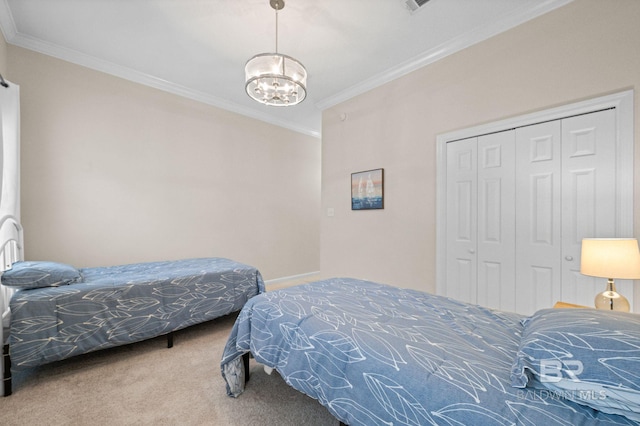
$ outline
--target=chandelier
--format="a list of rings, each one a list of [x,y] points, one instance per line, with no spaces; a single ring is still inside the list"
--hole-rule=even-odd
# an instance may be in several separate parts
[[[303,101],[306,96],[306,88],[307,72],[303,65],[292,57],[278,53],[278,11],[284,8],[284,0],[270,0],[271,7],[275,9],[276,21],[276,44],[275,53],[264,53],[253,56],[245,65],[245,88],[248,95],[252,98],[261,103],[272,106],[288,106],[295,105]]]

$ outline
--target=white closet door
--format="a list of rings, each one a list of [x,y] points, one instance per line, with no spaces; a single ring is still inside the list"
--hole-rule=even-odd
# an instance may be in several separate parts
[[[511,311],[515,310],[515,156],[515,132],[507,131],[478,137],[478,209],[477,264],[477,303],[487,307]]]
[[[517,252],[516,261],[517,280],[516,285],[516,312],[530,314],[538,309],[551,307],[561,296],[562,239],[561,234],[562,215],[561,196],[561,121],[553,121],[516,129],[516,143],[517,147],[516,164],[517,173],[516,190],[516,248]]]
[[[630,91],[438,136],[438,190],[437,293],[488,306],[528,314],[562,301],[593,306],[593,297],[605,288],[606,280],[583,276],[579,273],[581,242],[584,237],[632,237],[633,231],[633,92]],[[505,150],[509,132],[513,132],[515,156],[514,189],[508,187]],[[634,311],[639,311],[637,299],[634,306],[634,282],[627,280],[616,280],[617,289],[631,301]],[[508,251],[509,228],[515,229],[515,249]],[[495,146],[499,146],[502,155],[500,167],[489,167],[497,158]],[[513,287],[508,286],[508,263],[514,265]],[[509,215],[509,204],[513,206],[514,215]]]
[[[446,295],[465,302],[476,303],[477,297],[477,181],[477,138],[472,138],[447,144],[446,156],[447,160],[447,260]]]
[[[606,279],[587,277],[580,274],[580,264],[581,242],[584,237],[616,237],[616,147],[615,110],[607,110],[568,118],[562,121],[562,152],[563,174],[562,178],[563,210],[562,232],[563,236],[562,299],[592,307],[594,296],[605,289]],[[618,290],[627,297],[632,297],[630,283],[626,283],[628,290],[621,281]]]

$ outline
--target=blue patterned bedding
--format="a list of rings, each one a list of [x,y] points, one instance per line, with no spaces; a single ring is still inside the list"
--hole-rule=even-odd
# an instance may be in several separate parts
[[[32,367],[91,351],[151,338],[237,311],[252,297],[264,291],[264,284],[258,269],[222,257],[159,262],[154,262],[117,266],[78,269],[82,280],[64,285],[16,291],[10,302],[11,324],[9,341],[12,368]]]
[[[516,360],[523,329],[522,316],[493,310],[417,291],[396,288],[354,279],[336,278],[262,294],[248,301],[233,327],[221,361],[221,372],[227,383],[227,394],[239,396],[245,388],[242,355],[250,351],[259,363],[276,369],[289,385],[317,400],[342,422],[349,425],[547,425],[637,424],[625,417],[608,414],[570,401],[553,392],[539,389],[513,387],[510,373]]]

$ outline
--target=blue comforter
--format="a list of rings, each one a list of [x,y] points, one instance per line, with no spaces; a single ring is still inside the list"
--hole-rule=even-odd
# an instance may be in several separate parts
[[[83,278],[82,282],[62,286],[17,291],[11,299],[10,355],[13,368],[32,367],[91,351],[151,338],[198,323],[206,321],[240,310],[247,300],[265,290],[261,275],[256,268],[224,258],[203,258],[80,269]]]
[[[515,360],[523,327],[520,322],[523,316],[488,309],[417,291],[396,288],[359,280],[337,278],[262,294],[248,301],[236,321],[224,351],[221,367],[229,395],[239,396],[244,390],[242,355],[250,351],[258,362],[276,369],[290,386],[316,399],[341,421],[350,425],[539,425],[636,424],[623,417],[606,414],[539,390],[511,387],[510,371]]]

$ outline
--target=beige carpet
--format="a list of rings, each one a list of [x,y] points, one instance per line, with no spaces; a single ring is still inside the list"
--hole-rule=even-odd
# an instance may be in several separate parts
[[[0,399],[0,425],[198,425],[338,425],[338,421],[323,407],[314,400],[290,388],[276,372],[268,377],[260,365],[251,360],[251,379],[244,394],[236,399],[227,396],[219,365],[225,342],[235,319],[234,315],[176,332],[173,349],[166,349],[166,339],[161,338],[96,352],[14,374],[13,395]]]

